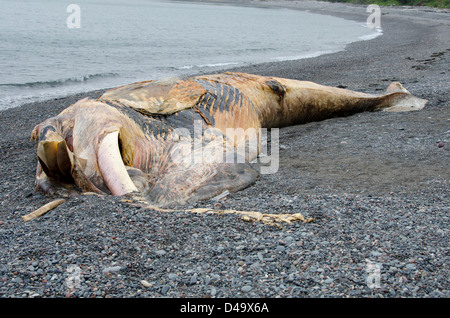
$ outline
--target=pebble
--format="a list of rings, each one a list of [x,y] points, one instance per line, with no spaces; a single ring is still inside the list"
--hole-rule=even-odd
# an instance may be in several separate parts
[[[373,251],[369,253],[372,254],[370,255],[377,257],[377,256],[381,256],[382,254],[382,253],[377,251]]]
[[[248,292],[253,288],[250,286],[246,285],[244,286],[240,289],[244,292]]]
[[[120,271],[123,268],[120,266],[110,266],[112,267],[107,267],[102,270],[103,273],[111,273]]]
[[[161,293],[162,295],[166,295],[170,288],[170,286],[168,285],[163,285],[161,288]]]
[[[141,283],[144,287],[148,288],[152,286],[152,284],[145,280],[141,280]]]
[[[189,281],[189,284],[192,285],[196,284],[198,279],[198,275],[195,273],[196,274],[192,275]]]

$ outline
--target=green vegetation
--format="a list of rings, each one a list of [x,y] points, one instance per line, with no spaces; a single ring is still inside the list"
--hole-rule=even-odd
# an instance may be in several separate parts
[[[388,6],[389,5],[396,5],[419,6],[425,6],[443,8],[450,8],[450,0],[324,0],[331,2],[342,2],[360,4],[375,4]]]

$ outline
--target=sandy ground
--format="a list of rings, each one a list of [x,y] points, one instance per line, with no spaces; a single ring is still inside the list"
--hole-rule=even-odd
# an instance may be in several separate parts
[[[276,213],[300,213],[316,219],[310,224],[297,223],[280,228],[245,222],[236,215],[199,215],[181,212],[169,214],[132,207],[112,197],[82,196],[73,198],[40,219],[25,223],[19,218],[53,199],[34,190],[35,146],[28,138],[34,125],[59,112],[80,98],[101,95],[98,91],[23,106],[1,112],[0,121],[0,205],[0,297],[363,297],[448,297],[448,192],[450,133],[449,95],[450,13],[441,10],[403,7],[397,8],[383,7],[381,22],[383,35],[373,40],[350,44],[345,51],[304,60],[254,65],[236,71],[306,80],[371,93],[382,93],[391,81],[399,81],[415,95],[430,100],[424,110],[410,113],[363,113],[352,116],[280,129],[280,165],[277,174],[262,175],[253,186],[217,202],[206,201],[188,207],[228,208]],[[363,6],[302,1],[257,2],[263,6],[283,6],[365,22],[368,14]],[[381,266],[381,288],[368,288],[368,258]],[[78,288],[70,290],[65,282],[70,275],[67,269],[71,263],[82,269],[82,280]]]

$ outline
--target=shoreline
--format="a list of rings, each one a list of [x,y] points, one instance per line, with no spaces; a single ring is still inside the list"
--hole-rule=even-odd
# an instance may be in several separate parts
[[[399,81],[416,96],[430,100],[423,111],[408,113],[366,113],[280,129],[280,168],[277,174],[263,176],[252,186],[217,202],[206,201],[189,206],[280,213],[301,212],[304,216],[316,218],[311,224],[296,223],[280,228],[245,222],[235,216],[199,215],[181,212],[170,214],[133,207],[114,197],[86,195],[71,198],[61,206],[38,219],[24,224],[21,217],[54,199],[34,191],[35,145],[28,139],[33,127],[81,98],[101,96],[103,89],[47,101],[28,104],[0,112],[0,168],[3,172],[0,188],[0,243],[0,297],[296,297],[444,297],[450,297],[448,261],[448,157],[450,142],[448,131],[450,88],[448,13],[437,10],[382,7],[381,26],[384,34],[372,40],[350,43],[344,51],[307,59],[257,64],[231,70],[271,76],[294,78],[371,93],[383,92],[391,81]],[[307,1],[271,1],[257,4],[267,6],[289,6],[364,22],[368,14],[365,6]],[[381,267],[380,288],[369,288],[367,284],[367,259]],[[75,290],[69,290],[65,282],[70,275],[68,268],[73,263],[82,270],[82,280]],[[445,147],[437,147],[440,140]]]
[[[194,3],[217,4],[226,4],[238,6],[248,6],[264,8],[282,8],[292,10],[296,10],[337,17],[365,24],[366,20],[370,13],[366,12],[366,5],[305,0],[191,0],[189,1]],[[382,6],[382,20],[385,15],[395,15],[400,19],[410,18],[409,15],[416,16],[422,14],[425,16],[420,19],[435,19],[437,13],[439,16],[439,20],[444,20],[446,16],[450,16],[450,10],[430,7],[396,6]],[[228,71],[247,71],[251,72],[254,69],[263,69],[268,67],[277,68],[277,64],[282,64],[288,62],[300,62],[318,58],[325,56],[338,54],[352,49],[351,46],[356,43],[372,41],[384,34],[368,40],[360,39],[356,40],[347,45],[345,49],[340,51],[322,54],[317,56],[277,61],[268,61],[264,63],[257,63],[244,66],[230,67],[212,72],[217,73]],[[108,87],[81,92],[44,100],[25,103],[11,108],[1,109],[0,113],[14,108],[18,108],[33,104],[65,99],[73,100],[73,97],[82,95],[91,96],[97,96],[97,92],[104,92],[114,87]],[[206,71],[195,72],[189,75],[192,76],[209,73]],[[294,75],[292,78],[301,79],[305,79]],[[173,0],[177,2],[183,0]],[[323,84],[328,85],[325,81]]]
[[[366,20],[370,13],[366,12],[367,5],[344,3],[339,3],[305,0],[189,0],[193,3],[198,3],[222,5],[246,6],[264,8],[276,8],[303,11],[318,14],[337,17],[365,24]],[[347,49],[326,53],[317,53],[318,55],[304,57],[296,59],[278,60],[269,61],[261,63],[254,63],[232,67],[232,66],[219,70],[211,71],[217,73],[236,69],[237,71],[251,67],[258,67],[262,68],[266,64],[281,63],[289,61],[294,61],[307,60],[325,55],[335,54],[347,50]],[[442,9],[429,7],[395,6],[393,7],[382,7],[382,15],[389,14],[383,11],[389,10],[393,10],[397,13],[404,11],[415,11],[427,14],[450,14],[450,9]],[[71,99],[72,96],[79,96],[80,94],[93,95],[100,91],[104,92],[115,87],[106,87],[89,90],[82,92],[72,93],[43,100],[38,100],[30,102],[25,102],[21,105],[0,109],[0,112],[30,104],[39,103],[67,98]],[[356,39],[349,44],[359,42],[370,41],[382,35],[382,28],[380,35],[370,35],[375,38],[363,39]],[[210,72],[205,70],[189,74],[185,74],[182,76],[192,76],[205,74]],[[177,2],[183,0],[173,0]]]
[[[28,91],[28,85],[34,86],[34,84],[43,85],[55,83],[73,82],[79,82],[79,78],[73,77],[65,79],[62,76],[58,79],[18,84],[4,84],[7,86],[23,86],[27,89],[13,94],[9,93],[0,105],[0,111],[38,102],[43,102],[68,97],[82,93],[88,94],[100,90],[104,91],[115,87],[112,83],[106,84],[106,83],[94,85],[89,88],[85,87],[81,89],[71,86],[67,87],[65,86],[57,87],[57,91],[48,91],[41,87],[41,90],[34,92],[34,97]],[[238,7],[245,7],[267,8],[275,10],[279,7],[277,0],[271,5],[272,2],[253,0],[246,0],[210,1],[194,0],[190,2],[195,5],[210,4],[214,7],[220,8],[220,4]],[[210,69],[206,68],[200,70],[182,71],[183,69],[196,68],[196,65],[188,65],[174,68],[178,70],[178,74],[166,75],[169,76],[191,76],[213,72],[219,72],[231,68],[236,68],[248,65],[257,65],[265,62],[248,62],[243,61],[239,62],[225,63],[223,66],[214,67]],[[341,47],[330,50],[326,52],[318,50],[310,54],[300,54],[296,57],[277,58],[277,57],[268,58],[266,62],[276,62],[280,61],[304,59],[337,52],[343,50]],[[372,37],[376,37],[381,34],[377,32],[366,36],[356,37],[350,41],[354,42],[368,40]],[[148,78],[133,79],[136,81],[155,79],[151,72]],[[296,6],[283,5],[280,9],[284,8],[290,10],[296,9]],[[80,78],[85,78],[96,77],[102,74],[96,74],[92,75],[86,75]],[[115,74],[119,78],[118,73],[110,72],[107,74]],[[19,100],[14,99],[15,94]],[[236,64],[235,66],[225,64]],[[122,84],[125,84],[122,80]]]
[[[318,14],[337,17],[365,24],[365,20],[370,15],[366,11],[367,6],[365,5],[346,3],[339,3],[305,0],[189,0],[193,3],[200,3],[221,5],[220,4],[239,6],[247,6],[265,8],[280,8],[303,11]],[[373,38],[369,39],[359,39],[354,41],[347,45],[345,49],[335,52],[326,53],[316,56],[276,61],[268,61],[264,63],[256,63],[243,66],[230,67],[220,70],[213,71],[217,73],[236,70],[237,71],[255,68],[264,68],[264,65],[269,65],[286,62],[307,60],[317,58],[326,55],[335,54],[347,51],[347,47],[352,44],[360,42],[371,41],[382,35],[382,28],[381,35],[377,35]],[[382,7],[382,15],[390,14],[393,9],[396,14],[406,14],[402,11],[415,11],[427,14],[450,14],[450,10],[430,7],[396,6],[390,7]],[[87,96],[96,96],[97,92],[104,92],[115,87],[107,87],[80,92],[43,100],[28,102],[22,104],[11,108],[0,109],[0,113],[9,109],[21,107],[32,104],[64,99],[66,98],[72,100],[74,96],[86,95]],[[200,75],[208,73],[207,71],[201,71],[185,76],[191,76]],[[183,0],[173,0],[177,2]]]

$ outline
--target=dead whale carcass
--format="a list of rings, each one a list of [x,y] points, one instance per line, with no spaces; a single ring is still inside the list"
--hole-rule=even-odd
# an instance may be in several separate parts
[[[68,107],[57,116],[49,119],[36,126],[32,133],[32,139],[38,141],[36,183],[38,187],[47,192],[56,192],[62,189],[73,189],[118,195],[139,193],[154,205],[164,206],[208,199],[226,191],[232,192],[243,188],[254,182],[258,175],[249,162],[257,157],[261,148],[261,129],[282,127],[365,111],[409,111],[422,109],[427,101],[414,96],[396,82],[392,83],[383,95],[373,95],[296,80],[239,73],[224,73],[180,79],[168,79],[135,83],[109,90],[96,100],[85,98]],[[209,136],[203,133],[199,137],[195,128],[200,126],[203,132],[209,131]],[[241,147],[245,152],[233,151]],[[204,150],[196,155],[198,148]]]

